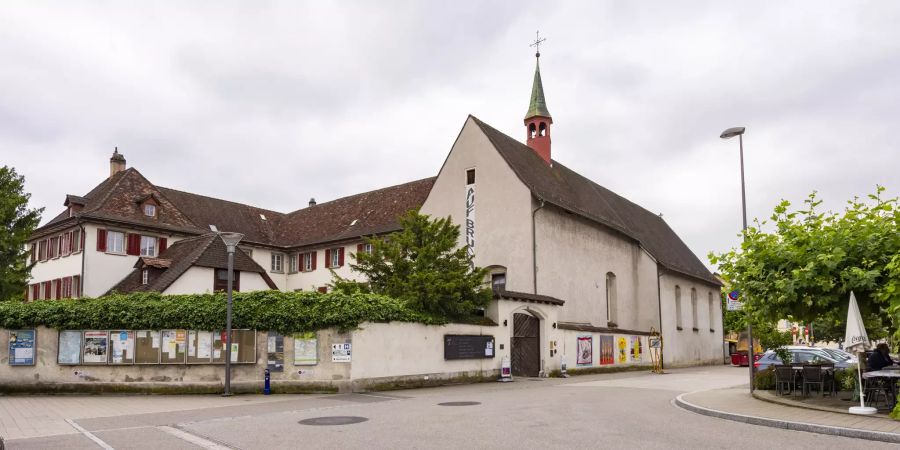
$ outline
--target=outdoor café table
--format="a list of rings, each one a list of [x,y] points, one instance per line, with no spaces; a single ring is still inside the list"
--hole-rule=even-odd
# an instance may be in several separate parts
[[[892,405],[896,402],[897,394],[897,382],[900,381],[900,370],[892,369],[886,370],[882,369],[877,371],[866,372],[862,374],[862,377],[866,379],[873,378],[885,378],[889,380],[889,385],[891,389],[891,396],[890,400]]]
[[[833,376],[834,367],[829,365],[807,364],[791,364],[791,368],[793,369],[794,373],[794,378],[796,385],[795,387],[798,389],[802,388],[803,384],[802,383],[803,379],[802,372],[804,366],[819,366],[824,373],[826,377],[829,375]]]

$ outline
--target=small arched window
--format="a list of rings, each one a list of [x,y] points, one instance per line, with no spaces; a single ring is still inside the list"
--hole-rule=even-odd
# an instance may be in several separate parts
[[[536,136],[536,127],[534,123],[531,123],[529,126],[529,137],[531,138],[535,138]]]
[[[698,301],[697,292],[695,288],[691,288],[691,297],[692,319],[692,327],[694,331],[698,331]]]
[[[676,324],[677,330],[683,330],[682,323],[682,317],[681,294],[681,288],[676,285],[675,288],[675,304]]]
[[[542,136],[546,136],[547,131],[547,127],[545,123],[543,122],[541,122],[539,126],[539,135]]]
[[[617,307],[617,300],[616,277],[614,273],[608,272],[606,275],[606,297],[608,313],[608,326],[618,326]]]

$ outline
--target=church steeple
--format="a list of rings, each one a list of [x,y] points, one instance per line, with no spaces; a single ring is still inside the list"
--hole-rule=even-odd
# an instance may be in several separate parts
[[[547,107],[541,79],[539,61],[540,56],[539,45],[547,39],[540,39],[538,36],[532,46],[537,47],[536,58],[536,65],[532,90],[528,111],[524,120],[527,133],[526,143],[530,147],[547,163],[551,164],[551,149],[550,126],[553,122]]]

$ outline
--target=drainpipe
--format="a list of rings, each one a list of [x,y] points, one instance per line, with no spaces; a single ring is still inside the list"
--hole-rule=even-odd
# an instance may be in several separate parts
[[[535,221],[536,213],[545,206],[545,201],[542,199],[540,199],[540,205],[532,211],[532,246],[533,268],[533,292],[536,296],[538,294],[537,285],[537,271],[536,248],[536,230]]]
[[[83,297],[84,288],[85,284],[85,258],[87,251],[85,247],[82,243],[86,242],[86,231],[84,225],[79,221],[78,225],[81,230],[81,238],[82,242],[80,243],[82,256],[81,257],[81,272],[79,286],[78,298]]]
[[[663,333],[662,324],[663,324],[661,308],[661,284],[660,279],[662,275],[659,269],[659,262],[657,262],[657,283],[658,303],[659,325],[659,331],[661,340],[663,337]],[[660,350],[660,366],[664,371],[664,344]]]

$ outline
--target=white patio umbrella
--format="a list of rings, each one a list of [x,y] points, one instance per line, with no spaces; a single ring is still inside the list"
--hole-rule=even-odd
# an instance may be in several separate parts
[[[864,350],[869,344],[869,340],[862,320],[854,293],[851,290],[849,303],[845,339],[845,349],[849,350],[859,346],[859,350]],[[864,392],[862,388],[861,365],[862,361],[858,361],[857,365],[858,369],[858,385],[860,389],[860,406],[849,407],[849,412],[853,414],[870,415],[877,413],[876,407],[866,407],[864,401]]]

